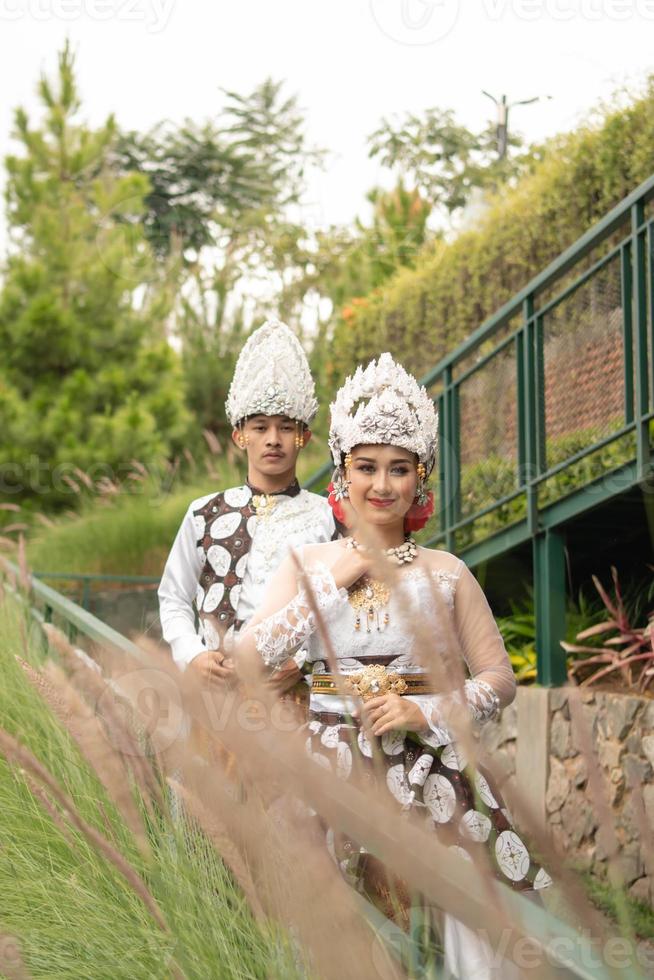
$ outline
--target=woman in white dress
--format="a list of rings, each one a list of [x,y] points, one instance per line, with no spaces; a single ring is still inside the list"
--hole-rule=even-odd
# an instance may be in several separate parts
[[[312,756],[347,780],[354,771],[383,782],[402,809],[417,810],[444,843],[473,855],[478,848],[486,849],[494,875],[512,889],[532,893],[552,882],[546,872],[536,864],[510,822],[510,817],[490,775],[479,766],[472,772],[452,734],[452,714],[466,710],[474,724],[493,718],[515,697],[515,679],[504,645],[481,587],[462,561],[448,552],[417,547],[409,532],[423,525],[434,506],[424,484],[434,464],[437,441],[437,416],[429,394],[386,353],[346,381],[331,407],[330,447],[340,474],[331,488],[330,501],[341,521],[345,504],[353,533],[343,540],[303,547],[299,560],[302,572],[290,557],[274,576],[266,601],[240,639],[242,653],[257,651],[269,667],[280,667],[302,647],[311,676],[307,748]],[[489,951],[471,930],[445,915],[446,962],[456,975],[481,979],[493,976]],[[456,638],[471,677],[437,694],[432,683],[451,659],[452,635]],[[342,868],[355,875],[365,861],[356,842],[328,832],[330,851]],[[342,676],[335,679],[312,606],[318,607]],[[379,560],[388,560],[396,568],[395,584],[374,579]],[[412,623],[420,621],[420,640],[430,636],[429,665]],[[314,598],[307,597],[307,582]]]

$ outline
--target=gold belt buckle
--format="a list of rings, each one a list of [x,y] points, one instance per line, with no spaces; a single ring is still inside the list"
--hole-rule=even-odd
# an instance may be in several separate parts
[[[357,695],[364,701],[390,693],[402,694],[408,689],[405,679],[388,671],[384,665],[378,664],[368,664],[362,672],[345,677],[345,686],[347,690]]]

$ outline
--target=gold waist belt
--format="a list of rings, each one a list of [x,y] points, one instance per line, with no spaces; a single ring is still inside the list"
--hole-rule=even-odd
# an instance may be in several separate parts
[[[391,693],[402,695],[425,694],[433,694],[437,692],[424,674],[389,672],[386,667],[380,664],[369,664],[359,673],[343,675],[340,688],[334,675],[330,673],[312,674],[312,693],[340,696],[344,693],[357,696],[365,701],[375,697]]]

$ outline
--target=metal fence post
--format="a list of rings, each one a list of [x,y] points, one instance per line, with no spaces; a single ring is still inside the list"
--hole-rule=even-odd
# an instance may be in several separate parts
[[[567,678],[565,653],[559,643],[565,636],[566,601],[565,586],[565,554],[563,533],[557,529],[548,529],[533,538],[533,568],[536,626],[537,672],[538,682],[546,687],[564,684]]]

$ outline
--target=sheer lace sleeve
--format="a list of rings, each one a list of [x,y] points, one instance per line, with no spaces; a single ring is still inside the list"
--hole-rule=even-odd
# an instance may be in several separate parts
[[[442,744],[452,740],[448,727],[450,717],[465,707],[472,722],[480,723],[497,718],[501,709],[514,700],[516,687],[515,677],[500,633],[487,600],[480,585],[465,564],[461,561],[454,596],[454,621],[464,658],[471,676],[464,681],[463,690],[417,699],[433,736]]]
[[[294,653],[312,634],[316,628],[315,616],[307,592],[311,592],[315,605],[321,612],[327,612],[340,600],[342,590],[337,589],[332,573],[323,562],[315,562],[305,569],[306,583],[298,586],[298,573],[294,563],[289,558],[276,573],[269,596],[263,608],[248,625],[239,638],[239,647],[242,643],[250,647],[254,646],[266,665],[276,667],[290,659]],[[288,599],[290,582],[294,587],[294,594]]]

